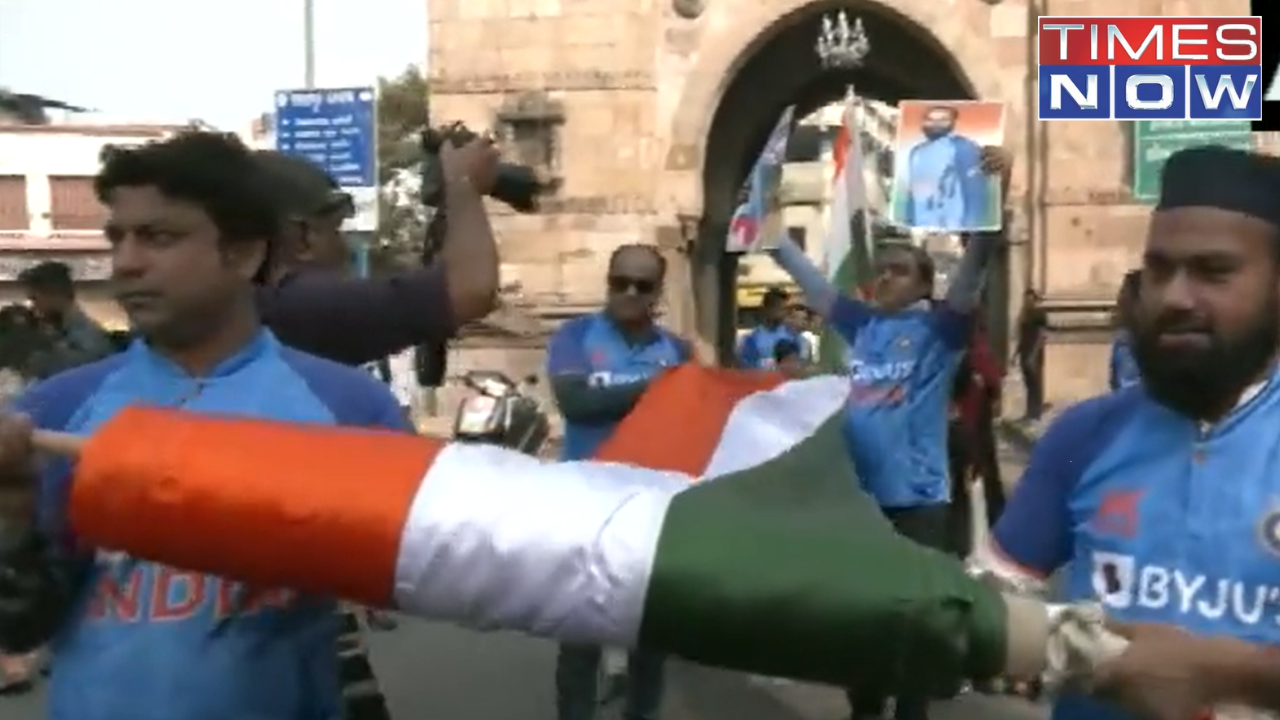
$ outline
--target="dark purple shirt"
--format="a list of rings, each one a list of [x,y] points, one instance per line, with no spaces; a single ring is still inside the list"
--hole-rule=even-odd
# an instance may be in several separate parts
[[[283,343],[311,354],[347,364],[368,363],[423,342],[442,342],[451,338],[457,329],[443,267],[438,265],[374,278],[355,278],[322,270],[306,269],[290,273],[274,286],[260,288],[258,306],[262,320]]]

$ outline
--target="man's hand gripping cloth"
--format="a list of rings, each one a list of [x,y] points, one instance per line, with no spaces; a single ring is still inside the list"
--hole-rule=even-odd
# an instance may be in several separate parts
[[[1094,601],[1081,603],[1048,605],[1050,629],[1047,641],[1046,663],[1042,674],[1045,690],[1051,694],[1066,692],[1087,692],[1096,668],[1102,663],[1116,658],[1127,648],[1127,641],[1106,629],[1103,607]],[[1038,600],[1046,595],[1047,585],[1043,579],[1032,575],[1004,559],[1001,553],[988,543],[979,546],[966,563],[969,573],[1007,594]]]
[[[483,629],[514,629],[566,641],[653,648],[708,664],[761,674],[840,684],[866,678],[893,688],[909,683],[946,691],[964,678],[1034,674],[1043,668],[1048,617],[1042,604],[1003,595],[967,575],[959,562],[899,537],[858,485],[838,427],[848,385],[836,376],[785,383],[779,377],[685,366],[660,378],[594,461],[547,464],[513,451],[385,433],[189,415],[173,410],[127,409],[86,443],[75,475],[69,515],[81,542],[268,587],[288,586]]]

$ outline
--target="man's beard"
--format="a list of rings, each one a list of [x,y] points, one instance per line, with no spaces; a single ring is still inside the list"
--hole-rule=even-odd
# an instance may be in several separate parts
[[[952,132],[952,128],[931,126],[926,126],[922,128],[922,134],[926,139],[935,140],[947,136]]]
[[[1173,349],[1160,345],[1160,335],[1166,331],[1204,331],[1206,326],[1184,318],[1165,318],[1134,328],[1132,352],[1147,393],[1155,400],[1180,413],[1199,420],[1212,419],[1213,414],[1231,406],[1248,386],[1257,380],[1273,360],[1280,342],[1280,313],[1276,297],[1270,297],[1259,309],[1253,322],[1239,337],[1226,338],[1210,330],[1210,344],[1206,347],[1191,349]]]

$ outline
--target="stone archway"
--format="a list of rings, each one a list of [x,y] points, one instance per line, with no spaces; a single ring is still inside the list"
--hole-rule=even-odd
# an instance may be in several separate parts
[[[971,96],[1021,103],[1020,85],[1009,85],[991,41],[991,7],[977,0],[942,2],[935,0],[895,0],[848,2],[825,0],[757,0],[713,2],[699,22],[714,30],[714,37],[703,38],[695,63],[685,78],[670,116],[670,130],[662,178],[663,209],[673,214],[700,216],[703,210],[702,173],[711,123],[729,86],[751,58],[766,50],[769,41],[790,27],[819,18],[823,12],[841,8],[896,18],[924,49],[944,59],[947,71],[962,77]],[[875,38],[869,63],[876,62]]]
[[[703,21],[718,31],[700,42],[702,49],[685,79],[671,117],[670,134],[661,183],[664,209],[687,221],[697,218],[698,238],[690,252],[689,276],[694,302],[684,313],[691,330],[723,354],[732,344],[732,288],[736,263],[724,256],[721,244],[737,187],[781,109],[795,103],[801,115],[841,96],[846,83],[856,84],[860,95],[890,101],[913,98],[947,99],[990,98],[1021,106],[1021,85],[1008,86],[990,37],[991,7],[975,0],[946,3],[935,0],[774,0],[718,3],[714,2]],[[873,48],[862,69],[840,73],[823,71],[812,49],[822,14],[841,8],[863,19]]]

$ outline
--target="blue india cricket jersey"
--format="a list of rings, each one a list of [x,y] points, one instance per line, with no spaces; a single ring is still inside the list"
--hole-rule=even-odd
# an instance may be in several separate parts
[[[1280,421],[1280,383],[1274,377],[1216,425],[1205,426],[1153,402],[1137,385],[1071,407],[1053,424],[1036,447],[1029,466],[993,533],[998,553],[1027,572],[1047,575],[1066,565],[1068,600],[1101,599],[1109,615],[1119,620],[1171,624],[1200,634],[1227,636],[1258,643],[1280,644],[1280,444],[1275,443]],[[1054,720],[1134,720],[1118,709],[1091,698],[1067,694],[1055,704]]]
[[[738,351],[738,362],[743,369],[775,369],[776,363],[774,351],[779,342],[785,340],[793,342],[800,348],[801,360],[806,362],[812,360],[812,352],[807,339],[787,326],[780,324],[772,328],[762,325],[755,327],[741,339]]]
[[[894,313],[882,313],[861,302],[840,295],[835,301],[829,323],[849,346],[848,365],[851,387],[844,427],[858,474],[867,490],[884,508],[900,508],[947,503],[950,497],[947,451],[947,424],[954,375],[968,339],[969,317],[942,304],[918,306]]]
[[[686,343],[662,328],[655,328],[651,336],[640,342],[630,342],[605,314],[595,314],[573,319],[562,326],[550,341],[548,351],[548,375],[580,374],[587,376],[592,387],[604,388],[645,383],[664,370],[689,360],[690,353]],[[570,423],[566,424],[562,459],[570,460],[590,458],[616,427],[616,422],[593,423]]]
[[[226,579],[156,564],[113,552],[85,552],[83,584],[67,620],[52,644],[54,658],[49,695],[49,716],[54,720],[337,720],[341,709],[336,651],[337,619],[331,599],[303,596],[284,588],[254,588]],[[54,376],[35,386],[17,401],[17,409],[30,415],[37,427],[87,435],[129,404],[150,404],[199,412],[335,425],[407,429],[403,414],[388,390],[366,373],[283,347],[268,331],[261,331],[249,345],[205,377],[194,378],[138,340],[122,354]],[[51,462],[43,470],[40,511],[42,528],[70,550],[77,546],[64,520],[70,477],[67,464]]]

